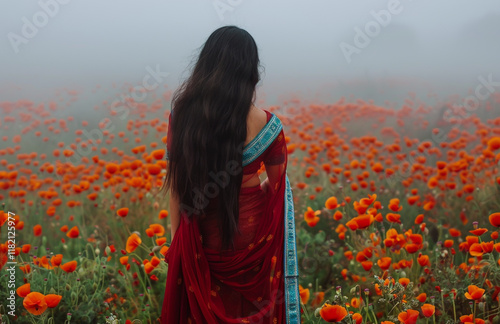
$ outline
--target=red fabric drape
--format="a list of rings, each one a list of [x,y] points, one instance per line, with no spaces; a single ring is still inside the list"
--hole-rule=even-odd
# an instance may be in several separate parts
[[[161,315],[161,323],[286,323],[283,271],[284,235],[284,202],[286,183],[286,146],[283,131],[280,132],[268,149],[249,165],[244,167],[244,173],[264,161],[272,189],[265,194],[259,186],[241,189],[240,195],[239,232],[235,238],[236,251],[219,251],[220,238],[216,224],[210,210],[203,216],[192,215],[189,219],[185,214],[181,214],[181,221],[166,256],[165,260],[168,264],[167,280]]]

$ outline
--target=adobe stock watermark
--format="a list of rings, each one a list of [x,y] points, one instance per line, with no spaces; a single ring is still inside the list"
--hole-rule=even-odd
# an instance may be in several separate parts
[[[454,129],[459,128],[466,118],[470,117],[472,113],[480,107],[480,103],[486,101],[500,86],[500,81],[494,81],[492,72],[486,78],[482,76],[478,77],[479,84],[475,87],[474,93],[464,98],[462,105],[452,105],[456,108],[464,108],[466,112],[462,109],[458,109],[463,114],[450,116],[450,109],[447,109],[444,113],[442,117],[445,122],[452,123],[453,127],[446,134],[438,128],[438,132],[436,134],[433,132],[430,139],[426,139],[420,142],[432,142],[437,146],[444,142],[448,136]],[[386,179],[390,187],[394,187],[395,184],[400,181],[407,178],[411,175],[411,171],[408,167],[404,172],[400,166],[397,172]],[[428,158],[429,156],[428,150],[424,150],[423,154],[419,152],[413,156],[410,155],[406,161],[411,165],[421,156]]]
[[[25,45],[38,34],[39,30],[45,27],[49,22],[53,18],[59,13],[61,5],[67,5],[71,0],[39,0],[38,4],[41,9],[36,12],[32,17],[30,21],[25,15],[21,19],[23,24],[21,28],[20,35],[13,32],[8,32],[7,37],[13,50],[16,54],[20,52],[20,47],[23,43]]]
[[[148,98],[148,93],[157,89],[160,84],[164,83],[170,73],[162,71],[158,63],[154,69],[149,65],[145,68],[148,73],[142,78],[142,84],[133,87],[129,94],[122,94],[110,104],[111,110],[116,114],[111,117],[117,117],[123,120],[128,117],[130,108],[136,107],[137,103],[143,102]],[[94,145],[98,141],[102,141],[104,137],[103,131],[112,132],[116,129],[111,118],[105,117],[99,121],[98,125],[104,125],[101,127],[94,128],[89,131],[85,129],[82,130],[82,136],[87,137],[87,142],[91,141]],[[73,151],[73,155],[66,157],[64,163],[69,162],[75,164],[81,163],[81,157],[88,156],[92,153],[92,145],[83,146],[83,145],[77,145],[76,151],[69,146],[71,145],[66,145],[65,149]]]
[[[15,257],[16,239],[15,241],[16,233],[15,223],[14,219],[15,215],[13,212],[8,211],[7,226],[7,255],[6,270],[8,273],[8,279],[7,288],[9,289],[5,303],[6,307],[10,310],[7,313],[11,316],[15,316],[16,306],[15,300],[16,298],[16,286],[15,267],[18,263],[15,261]]]
[[[400,0],[389,0],[387,3],[387,9],[382,9],[377,12],[371,9],[370,14],[374,19],[367,22],[362,30],[359,26],[354,27],[354,31],[353,44],[342,42],[339,45],[342,52],[348,64],[350,64],[352,60],[352,56],[355,54],[360,54],[362,50],[370,44],[373,38],[377,37],[380,33],[383,27],[387,27],[391,22],[393,16],[398,15],[404,10]],[[407,0],[411,2],[412,0]]]
[[[227,12],[231,12],[244,1],[242,0],[213,0],[212,4],[218,16],[221,21],[224,21],[225,17],[224,16]]]

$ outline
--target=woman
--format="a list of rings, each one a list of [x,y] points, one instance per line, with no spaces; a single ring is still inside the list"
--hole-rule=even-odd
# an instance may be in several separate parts
[[[258,51],[254,40],[248,32],[235,26],[226,26],[215,30],[204,44],[191,76],[187,79],[173,97],[167,137],[167,172],[164,187],[170,189],[170,207],[172,242],[164,260],[168,263],[167,281],[160,320],[165,323],[300,323],[297,262],[292,195],[286,172],[287,160],[286,144],[281,122],[275,115],[254,106],[256,84],[260,80]],[[261,183],[258,172],[263,163],[268,177]]]

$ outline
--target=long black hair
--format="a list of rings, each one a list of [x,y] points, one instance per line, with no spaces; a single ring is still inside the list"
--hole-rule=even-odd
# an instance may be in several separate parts
[[[217,214],[223,248],[234,247],[233,237],[237,230],[239,209],[239,196],[242,179],[242,153],[247,134],[247,116],[255,98],[255,88],[260,79],[259,69],[260,65],[257,46],[252,36],[246,31],[235,26],[225,26],[219,28],[212,33],[202,47],[198,59],[190,76],[175,92],[172,99],[172,109],[170,130],[172,139],[170,146],[166,177],[162,188],[170,188],[176,192],[179,198],[181,212],[186,211],[189,217],[205,212],[209,199],[217,197]]]

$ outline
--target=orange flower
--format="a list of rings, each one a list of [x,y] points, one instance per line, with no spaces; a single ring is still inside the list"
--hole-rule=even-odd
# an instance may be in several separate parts
[[[428,183],[427,184],[429,189],[433,189],[438,186],[438,181],[436,177],[431,177],[428,181]]]
[[[26,266],[20,266],[21,271],[23,271],[23,273],[28,274],[31,272],[31,268],[29,264],[26,264]],[[0,264],[1,266],[1,261]],[[6,260],[5,261],[6,263]]]
[[[53,294],[49,294],[45,296],[45,301],[46,303],[49,308],[53,308],[57,306],[62,298],[62,296],[60,295]]]
[[[154,256],[153,256],[150,262],[154,267],[157,267],[160,263],[160,259],[158,257]]]
[[[316,211],[313,211],[311,207],[307,207],[307,211],[304,214],[304,218],[306,222],[310,227],[314,227],[319,221],[321,219],[317,216],[321,214],[321,212],[320,210]]]
[[[360,324],[363,320],[363,318],[361,314],[359,313],[354,313],[352,316],[352,318],[355,322],[356,324]]]
[[[121,217],[126,217],[128,215],[129,209],[130,208],[124,207],[117,210],[117,215]]]
[[[332,196],[333,197],[328,198],[325,203],[325,207],[328,209],[336,209],[334,208],[338,207],[338,202],[336,197]]]
[[[160,254],[163,254],[161,255],[166,256],[166,254],[168,251],[169,247],[167,246],[162,246],[162,248],[160,250]]]
[[[346,227],[347,226],[352,230],[363,229],[368,227],[372,224],[374,220],[374,216],[370,214],[365,214],[355,217],[346,223]]]
[[[483,251],[482,247],[480,243],[474,243],[470,246],[469,250],[469,254],[470,252],[471,256],[476,256],[474,257],[482,256],[484,252]]]
[[[156,241],[155,239],[156,245],[160,246],[164,244],[165,242],[166,244],[167,238],[165,237],[159,237],[161,238],[157,238]]]
[[[395,199],[391,199],[389,205],[388,204],[389,209],[393,211],[394,212],[398,212],[402,210],[403,208],[404,207],[400,206],[399,205],[400,202],[398,198],[393,198]]]
[[[490,151],[494,151],[500,148],[500,137],[494,137],[490,139],[489,139],[487,143],[488,147],[488,148]]]
[[[90,200],[95,201],[97,198],[97,193],[91,193],[87,195],[87,198]]]
[[[488,242],[481,242],[481,247],[483,251],[483,253],[491,253],[493,250],[494,246],[494,242],[492,241]]]
[[[0,227],[4,225],[4,224],[8,219],[8,213],[6,213],[2,210],[0,210]]]
[[[40,236],[42,233],[42,229],[41,225],[38,224],[34,226],[33,229],[34,236]]]
[[[337,221],[341,219],[342,219],[343,216],[342,211],[341,213],[338,209],[334,214],[333,216],[334,220],[338,220]]]
[[[377,173],[379,173],[383,171],[384,169],[382,165],[380,164],[382,163],[377,162],[372,166],[372,170]]]
[[[62,268],[65,272],[69,273],[75,271],[77,265],[77,261],[73,260],[61,265],[60,268]]]
[[[16,289],[17,294],[22,298],[25,298],[30,292],[30,283],[27,283],[21,286]]]
[[[486,228],[477,228],[477,229],[469,231],[471,233],[477,236],[481,236],[482,235],[488,231]]]
[[[426,304],[422,305],[422,307],[421,307],[423,315],[427,318],[428,318],[434,315],[435,311],[435,306],[431,304]]]
[[[45,300],[44,295],[38,292],[31,292],[25,297],[23,301],[23,305],[31,314],[36,315],[40,315],[45,312],[48,306]]]
[[[31,249],[31,245],[29,244],[24,244],[22,247],[22,252],[25,253],[29,253],[30,249]]]
[[[426,301],[427,297],[426,293],[422,293],[420,294],[416,297],[417,299],[418,300],[423,303]]]
[[[298,184],[297,182],[297,186],[299,189],[303,189],[308,186],[307,185],[307,184],[303,182],[299,182]]]
[[[148,164],[147,167],[148,173],[152,175],[157,175],[161,173],[162,169],[158,164]]]
[[[121,257],[120,257],[119,261],[122,265],[126,265],[128,262],[129,256],[123,256]]]
[[[165,153],[165,149],[158,149],[153,151],[152,150],[151,155],[152,157],[157,160],[162,160],[163,157]]]
[[[365,261],[361,262],[361,264],[365,271],[369,271],[372,267],[373,266],[373,262],[369,260],[367,261]]]
[[[361,306],[362,300],[359,298],[354,297],[354,298],[351,299],[351,306],[355,308],[359,308]]]
[[[383,257],[378,260],[377,261],[378,266],[383,270],[387,270],[390,267],[392,260],[390,257]]]
[[[401,278],[397,281],[404,287],[405,287],[410,283],[410,279],[408,278]]]
[[[347,314],[347,310],[343,307],[338,305],[332,305],[325,303],[321,309],[320,310],[320,315],[323,319],[324,320],[328,322],[339,322],[343,320]]]
[[[401,323],[408,324],[415,324],[419,316],[419,312],[418,311],[409,309],[405,312],[403,312],[399,313],[398,318],[398,319]]]
[[[72,238],[78,238],[79,234],[79,230],[77,226],[72,227],[67,233],[66,232],[67,237]]]
[[[137,234],[138,233],[132,233],[127,240],[126,245],[126,251],[129,253],[133,252],[142,242],[140,238]]]
[[[500,212],[496,212],[498,213],[494,213],[489,216],[489,220],[491,225],[496,227],[500,227]]]
[[[484,324],[485,321],[481,319],[477,318],[475,318],[475,323],[474,320],[474,315],[472,314],[468,315],[464,315],[460,317],[460,322],[466,324]]]
[[[34,261],[35,264],[39,265],[39,266],[50,270],[51,269],[55,268],[49,264],[49,261],[46,256],[42,256],[42,257],[35,260]]]
[[[113,174],[117,172],[119,170],[120,166],[118,164],[112,163],[110,163],[106,165],[106,171],[111,174]]]
[[[165,230],[163,226],[159,224],[151,224],[149,228],[153,231],[152,232],[158,236],[163,236],[165,232]]]
[[[144,269],[147,274],[149,274],[153,271],[155,267],[153,266],[151,262],[148,262],[144,264]]]
[[[52,265],[52,266],[56,267],[60,265],[62,263],[62,259],[63,255],[62,254],[58,254],[51,257],[50,261]]]
[[[377,196],[376,194],[371,194],[373,195],[368,195],[369,198],[363,198],[360,200],[360,204],[361,206],[366,208],[368,207],[376,200]]]
[[[390,222],[395,223],[397,223],[401,224],[401,220],[400,219],[401,215],[393,213],[389,213],[386,215],[386,219]]]
[[[465,293],[465,297],[468,299],[477,300],[481,299],[485,291],[485,290],[478,287],[474,285],[469,285],[468,288],[468,292]]]
[[[410,243],[412,244],[407,244],[405,247],[406,251],[411,254],[414,253],[415,253],[420,249],[422,245],[414,244]]]
[[[164,218],[168,217],[168,211],[166,210],[160,210],[158,218],[160,219],[164,219]]]
[[[310,297],[310,293],[309,289],[304,289],[300,284],[299,287],[299,291],[301,302],[306,305]]]

